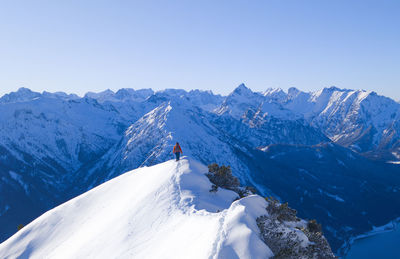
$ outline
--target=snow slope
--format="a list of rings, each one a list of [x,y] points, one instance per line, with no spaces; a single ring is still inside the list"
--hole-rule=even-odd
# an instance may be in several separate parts
[[[209,192],[211,184],[204,175],[208,168],[193,160],[184,157],[181,161],[177,162],[171,160],[155,166],[136,169],[111,180],[47,212],[0,245],[0,258],[155,258],[267,258],[273,255],[271,251],[259,237],[256,218],[266,213],[267,202],[259,196],[253,195],[231,203],[238,196],[234,192],[221,189],[215,194]]]

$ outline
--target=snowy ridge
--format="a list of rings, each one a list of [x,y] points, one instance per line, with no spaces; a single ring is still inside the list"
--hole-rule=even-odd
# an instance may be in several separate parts
[[[262,239],[257,219],[261,217],[266,221],[269,216],[267,210],[268,202],[256,194],[239,199],[237,193],[220,188],[216,193],[210,192],[211,184],[205,175],[208,169],[197,161],[184,157],[178,163],[172,160],[150,167],[140,168],[124,174],[105,183],[45,213],[0,245],[0,258],[164,258],[270,258],[275,255]],[[274,223],[276,233],[284,233],[271,239],[282,245],[281,249],[292,249],[293,242],[301,242],[297,245],[303,248],[314,245],[298,227],[306,227],[305,221],[289,222],[280,222],[271,218]],[[334,257],[328,245],[322,252]],[[296,258],[306,258],[302,254]],[[317,256],[319,252],[313,252]]]
[[[0,98],[0,104],[5,103],[11,103],[24,102],[34,100],[42,97],[49,98],[54,98],[64,100],[70,100],[79,99],[79,96],[78,96],[74,94],[67,94],[63,92],[57,92],[53,93],[47,92],[45,91],[41,94],[37,92],[34,92],[27,88],[21,87],[16,92],[12,92],[8,94],[6,94]]]
[[[154,165],[172,158],[171,150],[176,141],[180,141],[184,154],[192,157],[206,164],[213,162],[224,164],[229,163],[234,170],[236,174],[243,182],[247,182],[248,169],[239,158],[235,156],[234,149],[231,145],[235,143],[232,139],[226,136],[206,117],[207,113],[196,107],[189,106],[186,102],[169,101],[162,103],[157,107],[145,115],[127,129],[121,141],[107,152],[92,168],[78,172],[78,174],[84,174],[88,180],[90,186],[95,186],[105,179],[110,179],[126,171],[142,166]],[[105,177],[98,177],[103,173]]]
[[[121,102],[130,101],[139,102],[143,101],[155,93],[152,89],[144,89],[136,90],[127,88],[123,88],[115,92],[109,89],[99,93],[89,92],[85,94],[85,97],[88,98],[96,99],[97,101],[101,103],[108,102]]]
[[[257,217],[266,214],[267,201],[255,195],[236,201],[231,205],[237,194],[231,191],[221,189],[215,194],[208,192],[211,186],[204,174],[208,169],[194,160],[185,158],[178,162],[170,161],[155,166],[138,169],[120,176],[52,210],[47,212],[0,245],[0,258],[108,258],[234,258],[269,258],[272,253],[259,237],[256,221]]]

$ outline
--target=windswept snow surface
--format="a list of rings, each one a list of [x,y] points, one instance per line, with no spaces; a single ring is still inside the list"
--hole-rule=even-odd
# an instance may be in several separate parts
[[[185,157],[178,162],[171,160],[155,166],[136,169],[111,180],[45,213],[0,245],[0,258],[267,258],[273,255],[271,251],[259,237],[256,218],[266,213],[267,202],[259,196],[253,195],[231,203],[238,196],[234,192],[221,189],[216,193],[209,193],[211,185],[203,173],[207,172],[207,167],[191,159]]]

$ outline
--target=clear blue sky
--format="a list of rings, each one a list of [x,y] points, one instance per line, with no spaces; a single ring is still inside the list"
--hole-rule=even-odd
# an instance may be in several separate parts
[[[124,87],[161,89],[165,88],[210,89],[218,93],[227,94],[241,82],[257,92],[270,87],[288,88],[294,86],[303,90],[310,91],[333,85],[344,88],[373,90],[396,99],[400,100],[400,1],[374,0],[335,0],[301,1],[297,0],[251,1],[222,0],[198,1],[153,1],[149,0],[137,1],[40,1],[20,1],[10,0],[1,2],[0,13],[0,95],[17,89],[22,86],[37,90],[74,92],[81,95],[87,91],[116,90]]]

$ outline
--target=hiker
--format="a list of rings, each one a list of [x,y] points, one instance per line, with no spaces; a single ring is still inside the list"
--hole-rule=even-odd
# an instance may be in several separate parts
[[[173,148],[173,153],[174,153],[176,157],[176,161],[179,161],[180,155],[182,153],[183,153],[181,148],[178,142],[176,142],[175,146]]]

